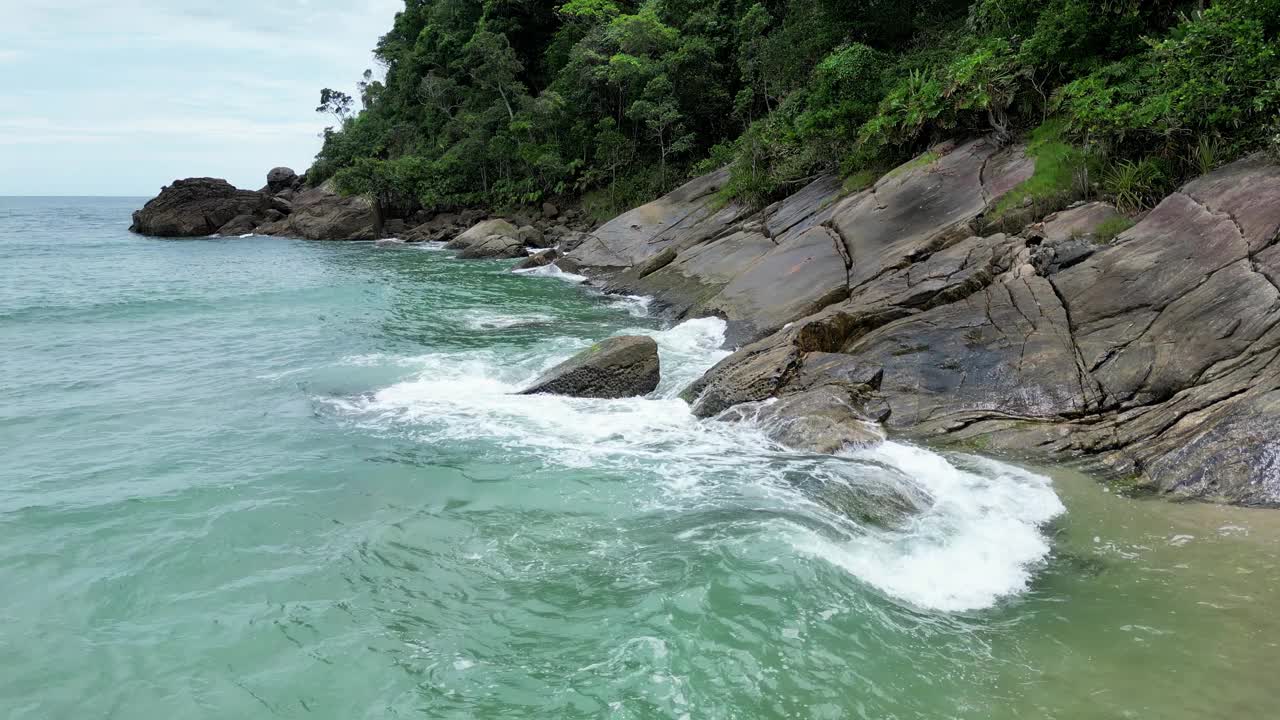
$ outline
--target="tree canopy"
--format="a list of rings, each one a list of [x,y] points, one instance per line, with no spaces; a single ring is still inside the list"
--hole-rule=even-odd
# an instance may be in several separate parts
[[[317,110],[336,118],[307,178],[312,184],[334,177],[341,189],[434,208],[523,204],[555,196],[581,197],[604,213],[648,199],[696,172],[728,163],[733,170],[727,193],[755,203],[766,203],[826,171],[855,175],[884,169],[942,138],[982,132],[1009,139],[1051,122],[1060,139],[1114,169],[1147,162],[1147,183],[1169,183],[1250,150],[1280,142],[1280,0],[533,0],[409,0],[375,50],[386,80],[366,74],[359,87],[361,111],[344,93],[324,89]]]

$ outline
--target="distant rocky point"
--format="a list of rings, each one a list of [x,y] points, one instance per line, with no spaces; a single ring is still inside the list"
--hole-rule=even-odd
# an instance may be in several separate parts
[[[450,242],[465,236],[467,257],[523,257],[527,249],[546,249],[560,241],[579,242],[578,231],[587,227],[585,216],[579,211],[563,212],[550,203],[522,218],[488,220],[483,227],[496,231],[477,236],[480,230],[469,230],[485,216],[475,211],[433,213],[424,208],[383,208],[381,212],[368,197],[339,194],[331,180],[312,188],[290,167],[275,167],[267,173],[265,185],[258,191],[237,189],[225,180],[213,178],[189,178],[174,181],[133,215],[132,231],[144,235],[170,238],[256,234],[328,241],[374,240],[395,237],[409,243],[429,241]]]

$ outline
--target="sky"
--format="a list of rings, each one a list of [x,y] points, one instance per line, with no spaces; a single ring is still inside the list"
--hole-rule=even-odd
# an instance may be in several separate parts
[[[259,189],[271,167],[285,165],[303,173],[320,147],[319,135],[333,119],[315,113],[321,87],[332,87],[353,94],[364,68],[378,69],[370,52],[402,6],[402,0],[71,0],[0,0],[0,195],[109,195],[152,196],[174,179],[195,176],[222,177],[240,187]]]

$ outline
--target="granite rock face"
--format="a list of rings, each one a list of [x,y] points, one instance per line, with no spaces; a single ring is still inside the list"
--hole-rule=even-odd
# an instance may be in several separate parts
[[[854,288],[876,277],[885,268],[901,265],[969,236],[985,210],[1035,169],[1020,147],[1000,148],[985,139],[959,145],[945,144],[934,149],[930,162],[910,162],[859,193],[845,194],[837,177],[820,178],[788,198],[754,215],[733,204],[720,207],[715,194],[727,178],[720,172],[694,181],[667,196],[605,224],[560,263],[567,270],[605,276],[607,290],[653,296],[677,318],[716,314],[729,322],[731,342],[747,342],[776,331],[785,325],[848,298]]]
[[[613,399],[645,395],[654,391],[660,382],[660,371],[657,343],[647,336],[621,336],[607,339],[578,354],[548,371],[520,394],[552,394],[588,398]]]
[[[881,270],[852,287],[849,297],[736,351],[685,392],[698,414],[709,417],[735,405],[798,393],[816,377],[875,378],[873,396],[886,403],[888,429],[907,436],[961,442],[1038,459],[1079,460],[1090,469],[1158,493],[1246,504],[1280,504],[1280,211],[1280,167],[1252,157],[1220,169],[1173,194],[1137,224],[1104,245],[1089,237],[1117,214],[1106,206],[1083,206],[1052,216],[1022,236],[975,236],[919,252],[902,262],[878,264]]]
[[[258,227],[258,233],[316,240],[373,240],[378,238],[378,219],[376,210],[371,200],[361,196],[346,196],[339,194],[330,180],[317,187],[298,192],[291,202],[292,210],[288,216],[278,221]]]
[[[846,194],[835,178],[822,178],[757,214],[716,199],[726,175],[714,172],[607,223],[556,262],[567,271],[586,273],[607,290],[652,295],[673,319],[711,315],[727,319],[733,352],[683,393],[699,416],[758,421],[784,443],[817,452],[875,440],[857,433],[873,420],[895,435],[980,447],[1040,460],[1079,462],[1091,470],[1157,493],[1245,504],[1280,505],[1280,167],[1256,156],[1239,161],[1187,184],[1135,224],[1104,203],[1079,204],[1018,227],[988,218],[999,199],[1033,175],[1035,162],[1020,149],[982,139],[942,146],[886,175],[866,190]]]
[[[234,220],[240,221],[231,229],[247,233],[253,229],[239,230],[252,222],[261,222],[272,209],[284,213],[290,212],[290,204],[264,193],[237,189],[225,180],[213,178],[188,178],[176,181],[162,189],[159,195],[133,214],[131,231],[144,235],[167,237],[189,237],[212,235]]]

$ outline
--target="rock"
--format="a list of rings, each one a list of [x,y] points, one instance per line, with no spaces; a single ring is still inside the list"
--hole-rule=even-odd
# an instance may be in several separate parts
[[[252,233],[257,226],[261,221],[252,215],[246,214],[236,216],[218,229],[217,234],[227,237],[237,236]],[[272,209],[270,212],[277,212]]]
[[[547,249],[529,256],[523,259],[511,267],[512,271],[531,269],[548,265],[559,257],[559,252],[554,249]]]
[[[302,182],[295,171],[288,167],[280,166],[271,169],[267,175],[267,183],[266,190],[272,193],[278,193],[287,190],[293,190],[298,188]]]
[[[751,421],[758,425],[768,437],[789,448],[825,454],[830,454],[849,447],[864,447],[878,444],[885,439],[884,433],[862,409],[854,393],[847,388],[837,385],[825,385],[820,387],[770,401],[740,404],[719,415],[717,419],[724,421]]]
[[[801,491],[818,503],[853,520],[863,527],[898,529],[908,525],[934,503],[934,498],[920,485],[918,480],[898,471],[881,467],[874,473],[869,473],[846,479],[812,477],[800,479],[796,485]]]
[[[406,244],[403,240],[396,238],[382,238],[375,241],[375,247],[382,248],[395,248],[404,246]]]
[[[224,180],[206,177],[177,180],[162,189],[159,195],[133,214],[131,231],[144,235],[168,237],[186,237],[210,235],[242,215],[262,221],[274,205],[272,198],[264,193],[237,189]]]
[[[578,397],[613,399],[645,395],[654,391],[659,384],[660,374],[657,342],[645,336],[610,337],[551,369],[519,394],[554,394]]]
[[[556,205],[549,202],[544,202],[542,205],[542,214],[545,219],[554,219],[559,216],[560,212]]]
[[[449,240],[460,234],[465,227],[460,216],[452,213],[442,213],[418,223],[400,236],[408,242],[437,242]]]
[[[1032,261],[1040,275],[1051,275],[1081,262],[1098,250],[1112,238],[1102,238],[1097,234],[1109,224],[1124,223],[1124,217],[1113,207],[1107,203],[1095,202],[1078,205],[1050,216],[1028,228],[1026,232],[1029,242],[1033,244]]]
[[[520,227],[517,231],[517,237],[524,246],[536,248],[545,248],[550,247],[550,244],[546,243],[543,232],[532,226],[527,225]]]
[[[385,222],[383,228],[383,234],[388,237],[397,237],[407,232],[409,228],[406,222],[401,219],[393,219]]]
[[[728,179],[728,170],[721,170],[689,182],[666,196],[628,212],[602,225],[572,252],[576,267],[602,271],[627,269],[674,245],[683,246],[715,237],[737,220],[748,214],[748,208],[736,203],[725,205],[717,201],[717,193]]]
[[[462,259],[484,259],[493,258],[497,259],[522,257],[526,255],[523,244],[516,238],[497,234],[489,236],[482,241],[470,244],[459,252],[458,257]]]
[[[518,242],[518,229],[508,221],[501,219],[490,219],[478,223],[472,226],[464,232],[451,240],[446,246],[450,249],[463,250],[475,244],[487,241],[490,237],[499,236]]]
[[[562,252],[567,253],[579,248],[588,239],[589,235],[585,233],[567,230],[560,235],[559,246]]]
[[[361,196],[344,196],[339,194],[330,180],[318,187],[297,193],[292,203],[292,211],[286,218],[257,228],[260,233],[317,240],[372,240],[377,238],[376,226],[377,220],[375,210],[369,198]]]
[[[707,175],[664,198],[609,222],[557,264],[573,272],[593,272],[606,278],[606,291],[650,295],[675,318],[715,314],[729,321],[729,343],[749,343],[799,319],[849,298],[853,289],[973,235],[972,227],[1002,195],[1030,176],[1035,166],[1019,146],[1003,148],[981,138],[961,145],[940,144],[925,158],[904,164],[861,192],[846,194],[838,177],[820,178],[779,203],[749,217],[727,205],[719,209],[714,193],[723,179],[719,174]],[[618,226],[626,221],[636,226],[628,233]]]
[[[1045,461],[1081,460],[1088,469],[1138,487],[1172,495],[1255,505],[1280,505],[1280,476],[1273,471],[1280,420],[1280,167],[1257,156],[1228,165],[1170,195],[1136,225],[1103,245],[1086,238],[1118,215],[1105,205],[1084,204],[1050,216],[1028,230],[1028,238],[1001,234],[956,239],[926,230],[885,238],[895,251],[878,242],[865,248],[875,225],[851,226],[848,246],[856,282],[847,298],[744,347],[719,363],[685,393],[699,415],[712,417],[736,405],[790,397],[827,383],[857,385],[859,396],[883,403],[890,431],[941,442],[979,442],[992,449]],[[956,213],[934,213],[926,207],[922,213],[950,225]]]

